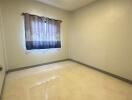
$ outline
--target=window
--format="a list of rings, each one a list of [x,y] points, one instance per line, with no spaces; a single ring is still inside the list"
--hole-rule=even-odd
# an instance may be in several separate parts
[[[57,48],[61,48],[60,32],[60,25],[61,21],[59,20],[52,19],[44,17],[40,17],[38,16],[25,13],[22,15],[24,15],[25,23],[25,32],[26,44],[26,48],[27,50],[40,49],[44,49]]]

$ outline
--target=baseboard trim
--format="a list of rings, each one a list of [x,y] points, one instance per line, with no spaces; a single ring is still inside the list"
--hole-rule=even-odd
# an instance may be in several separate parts
[[[32,68],[44,65],[46,65],[55,63],[67,61],[70,59],[64,59],[62,60],[54,61],[46,63],[39,64],[30,66],[28,66],[20,68],[13,69],[6,71],[4,78],[4,80],[2,86],[0,97],[0,100],[2,100],[2,98],[4,90],[5,83],[7,74],[11,72],[13,72],[23,70]]]
[[[113,74],[109,72],[105,71],[101,69],[99,69],[95,67],[81,62],[73,59],[67,58],[69,59],[66,59],[55,61],[50,62],[46,63],[39,64],[30,66],[28,66],[20,68],[12,69],[7,71],[5,77],[6,79],[6,76],[8,73],[18,71],[32,68],[44,65],[52,64],[55,63],[67,61],[72,61],[85,66],[100,72],[110,76],[118,79],[122,81],[126,82],[130,84],[132,84],[132,80],[127,79],[122,77],[118,75]],[[3,89],[4,88],[5,80],[4,78],[4,81],[2,89]],[[4,90],[2,90],[2,91],[3,91]],[[0,100],[1,100],[1,99],[0,98]]]
[[[8,73],[12,72],[17,71],[28,69],[40,66],[45,65],[56,63],[61,62],[68,61],[72,61],[85,66],[100,72],[110,76],[116,78],[120,80],[129,83],[127,84],[132,84],[132,80],[127,79],[117,75],[111,73],[97,68],[93,66],[91,66],[87,64],[81,62],[73,59],[64,59],[62,60],[54,61],[46,63],[39,64],[30,66],[28,66],[20,68],[12,69],[7,71],[5,75],[4,80],[2,87],[1,95],[0,96],[0,100],[2,100],[3,93],[5,84],[6,77]]]
[[[132,84],[132,80],[127,79],[117,75],[111,73],[97,68],[93,66],[83,63],[79,61],[73,59],[69,59],[69,60],[77,63],[85,66],[100,72],[106,74],[110,76],[118,79],[121,80],[130,84]]]
[[[18,71],[32,68],[45,65],[51,64],[55,63],[62,62],[69,60],[70,59],[62,59],[64,60],[53,61],[51,62],[38,64],[24,67],[19,68],[11,69],[7,71],[6,72],[7,75],[8,73]]]
[[[5,83],[6,77],[7,74],[5,72],[5,74],[2,86],[0,97],[0,100],[2,100],[2,98],[4,90]]]

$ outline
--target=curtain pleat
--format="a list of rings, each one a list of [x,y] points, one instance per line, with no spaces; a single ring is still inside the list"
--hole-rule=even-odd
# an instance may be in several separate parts
[[[52,19],[51,19],[44,17],[39,17],[34,15],[26,14],[28,13],[24,14],[25,22],[25,32],[26,44],[26,48],[27,50],[38,49],[44,49],[57,48],[61,48],[60,32],[60,23],[62,22]]]

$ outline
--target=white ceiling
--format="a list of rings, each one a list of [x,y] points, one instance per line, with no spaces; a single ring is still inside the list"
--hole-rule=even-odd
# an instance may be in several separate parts
[[[85,6],[93,1],[96,1],[94,0],[35,0],[49,5],[51,5],[65,10],[72,11],[82,7]]]

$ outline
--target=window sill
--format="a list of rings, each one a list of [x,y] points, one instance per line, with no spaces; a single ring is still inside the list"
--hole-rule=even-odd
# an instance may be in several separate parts
[[[54,49],[44,49],[32,50],[25,50],[25,54],[27,55],[32,54],[36,54],[40,53],[45,54],[49,54],[59,52],[61,48],[54,48],[56,49],[52,48]]]

